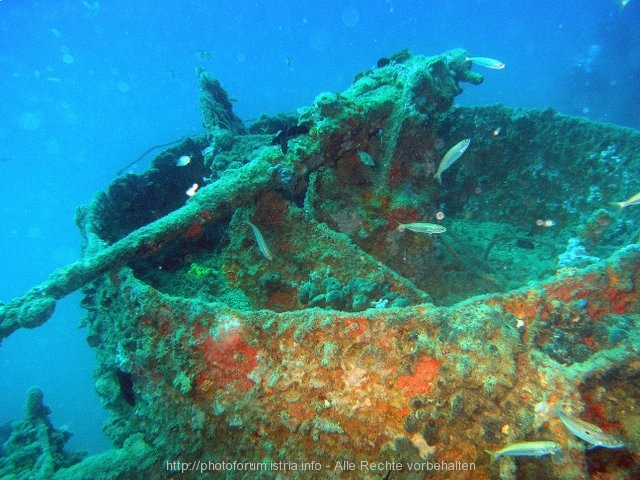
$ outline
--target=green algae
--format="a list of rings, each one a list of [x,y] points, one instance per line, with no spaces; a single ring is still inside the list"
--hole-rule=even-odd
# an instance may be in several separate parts
[[[189,270],[187,271],[187,275],[195,277],[196,279],[201,280],[211,276],[214,276],[217,272],[212,268],[201,265],[193,263],[189,266]]]

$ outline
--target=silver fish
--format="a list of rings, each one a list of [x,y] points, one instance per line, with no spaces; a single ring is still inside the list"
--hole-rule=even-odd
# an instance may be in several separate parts
[[[487,68],[500,70],[505,68],[505,64],[499,60],[487,57],[469,57],[467,60],[477,65]]]
[[[440,184],[442,184],[441,176],[444,171],[452,165],[455,161],[459,159],[466,150],[470,144],[471,140],[467,138],[459,142],[448,150],[445,154],[440,163],[437,171],[434,177],[438,182]]]
[[[616,206],[620,208],[624,208],[631,205],[635,205],[640,204],[640,193],[637,193],[628,199],[620,202],[609,202],[609,206],[610,205]]]
[[[615,436],[605,432],[599,427],[582,420],[568,413],[558,410],[558,416],[570,432],[584,441],[596,446],[613,449],[623,448],[625,444],[622,440]]]
[[[260,251],[267,260],[271,261],[273,260],[273,256],[263,236],[258,228],[252,223],[248,221],[245,221],[246,224],[251,227],[252,230]]]
[[[559,443],[552,441],[529,441],[525,442],[520,442],[511,444],[497,451],[484,450],[491,456],[491,462],[492,464],[501,457],[508,456],[514,457],[521,456],[538,457],[557,453],[561,450],[561,446]]]
[[[369,166],[375,166],[375,162],[372,156],[366,152],[358,150],[357,154],[360,160],[364,165]]]
[[[181,167],[182,167],[186,166],[190,164],[192,159],[189,155],[181,155],[176,161],[176,166]]]
[[[446,232],[446,227],[437,224],[427,223],[409,223],[405,224],[399,223],[399,224],[396,230],[400,232],[407,230],[409,230],[420,233],[434,234],[438,234]]]

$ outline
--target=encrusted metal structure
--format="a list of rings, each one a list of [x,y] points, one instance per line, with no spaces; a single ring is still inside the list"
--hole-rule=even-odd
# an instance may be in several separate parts
[[[56,299],[83,283],[88,339],[100,358],[95,385],[111,415],[105,430],[117,448],[110,454],[139,460],[121,462],[112,478],[169,478],[189,461],[191,469],[178,478],[202,478],[200,471],[215,471],[215,478],[421,478],[438,467],[438,478],[636,478],[640,470],[640,386],[638,273],[640,265],[638,212],[607,206],[640,191],[640,135],[634,131],[542,111],[452,105],[462,82],[481,83],[466,51],[455,50],[430,58],[399,52],[377,69],[360,74],[343,94],[323,93],[297,116],[264,117],[246,131],[231,131],[215,119],[220,106],[207,114],[207,132],[161,154],[146,173],[119,178],[78,215],[86,240],[86,257],[0,312],[5,335],[27,321],[32,299],[45,303],[35,324],[44,320]],[[625,441],[625,448],[588,450],[555,414],[563,405],[580,418]],[[502,458],[493,465],[484,450],[497,450],[511,442],[553,440],[563,447],[554,457]],[[433,178],[444,151],[464,138],[472,139],[468,152],[442,175],[443,186]],[[448,231],[429,236],[396,227],[410,222],[440,223]],[[55,473],[59,479],[90,467],[91,457]],[[204,184],[191,198],[184,193],[193,183]],[[186,154],[192,161],[179,167],[175,161]],[[257,226],[261,246],[247,222]]]

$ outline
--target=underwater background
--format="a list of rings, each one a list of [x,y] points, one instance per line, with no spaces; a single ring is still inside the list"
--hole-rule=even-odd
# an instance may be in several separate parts
[[[0,0],[0,89],[0,164],[2,184],[0,191],[0,301],[7,302],[45,279],[50,272],[80,256],[81,237],[74,221],[74,211],[113,180],[118,172],[151,147],[203,131],[197,70],[201,66],[219,80],[233,98],[234,111],[248,124],[262,113],[292,112],[311,103],[319,92],[345,90],[358,72],[372,68],[380,58],[406,48],[419,55],[434,55],[459,46],[476,55],[499,58],[508,66],[502,71],[483,71],[486,83],[477,87],[466,86],[455,102],[461,105],[504,104],[513,107],[554,108],[559,112],[640,129],[640,2],[586,1],[405,1],[249,2],[89,1],[41,2]],[[63,425],[74,433],[67,448],[95,453],[111,447],[100,428],[106,415],[94,390],[94,353],[86,343],[86,331],[76,328],[85,313],[79,306],[80,294],[74,294],[58,303],[54,317],[41,328],[17,331],[0,346],[0,425],[21,418],[27,389],[35,384],[43,389],[55,426]],[[130,168],[134,172],[143,172],[153,155],[149,155]]]

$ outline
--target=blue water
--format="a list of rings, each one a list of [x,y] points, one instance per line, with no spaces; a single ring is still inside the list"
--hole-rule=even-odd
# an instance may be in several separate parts
[[[51,271],[79,257],[81,238],[74,224],[74,208],[90,201],[94,193],[108,185],[118,170],[152,146],[202,131],[196,69],[204,66],[236,98],[235,112],[248,122],[262,113],[288,112],[310,103],[319,92],[344,90],[358,72],[371,68],[379,58],[407,47],[416,54],[436,54],[460,46],[474,55],[496,57],[508,65],[503,71],[482,70],[486,81],[480,86],[462,85],[465,91],[457,100],[464,105],[499,103],[520,107],[554,108],[562,112],[640,129],[640,0],[631,0],[626,6],[610,0],[498,0],[402,1],[398,0],[252,1],[85,0],[65,1],[0,0],[0,179],[0,301],[6,302],[45,279]],[[77,294],[60,302],[53,318],[40,329],[16,332],[0,346],[0,424],[21,418],[25,393],[32,384],[42,387],[55,425],[65,425],[76,434],[67,446],[97,452],[110,447],[100,430],[105,415],[93,390],[93,353],[77,325],[83,315]],[[148,165],[149,158],[132,168],[139,173]]]

